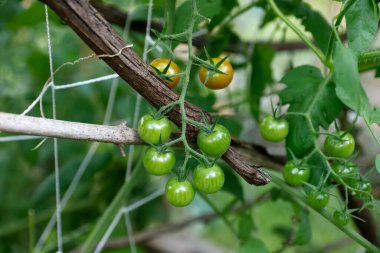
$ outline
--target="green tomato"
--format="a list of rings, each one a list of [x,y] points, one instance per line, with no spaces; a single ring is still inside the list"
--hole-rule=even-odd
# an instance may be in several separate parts
[[[260,133],[263,138],[268,141],[275,142],[279,142],[285,139],[289,132],[289,125],[287,121],[285,120],[276,120],[273,116],[269,115],[268,114],[261,122],[259,127]]]
[[[355,185],[358,180],[359,180],[360,176],[357,166],[356,166],[352,163],[333,163],[332,168],[336,174],[337,175],[333,175],[333,179],[334,178],[336,182],[342,182],[339,180],[343,180],[347,185],[351,186]]]
[[[174,152],[171,150],[166,150],[161,152],[159,151],[154,147],[149,147],[145,152],[143,156],[143,164],[146,170],[150,173],[157,176],[164,175],[170,172],[173,168],[175,164],[176,160]]]
[[[370,197],[371,192],[372,188],[372,186],[370,182],[368,181],[357,181],[355,185],[352,187],[356,189],[356,190],[352,192],[352,194],[357,196],[360,199],[364,200],[368,200]]]
[[[210,133],[206,132],[207,131],[200,130],[197,137],[197,144],[201,151],[205,153],[205,154],[209,156],[216,157],[221,155],[225,153],[228,149],[230,145],[231,141],[231,137],[229,131],[223,126],[219,124],[216,124],[213,129],[214,130]]]
[[[167,182],[165,188],[165,194],[168,201],[173,205],[179,207],[183,207],[188,205],[191,203],[195,196],[195,192],[193,187],[191,183],[187,180],[181,181],[179,181],[177,177],[171,177]]]
[[[345,212],[341,212],[337,210],[336,210],[333,215],[333,218],[336,224],[340,226],[344,226],[348,224],[349,220],[349,214]]]
[[[308,192],[307,196],[309,203],[313,208],[317,210],[321,210],[326,207],[329,201],[329,197],[330,198],[328,193],[314,190],[312,190]]]
[[[354,152],[355,146],[355,141],[353,137],[350,133],[346,133],[343,137],[328,136],[326,139],[324,143],[324,147],[325,151],[328,156],[336,157],[345,158],[349,156]],[[339,136],[343,133],[339,132],[338,134]]]
[[[218,191],[223,187],[225,180],[225,176],[223,171],[219,166],[215,164],[215,165],[211,167],[207,167],[201,164],[194,169],[193,176],[194,183],[197,189],[204,193],[211,194],[209,193],[214,193]]]
[[[163,143],[170,137],[172,129],[170,121],[165,117],[158,119],[153,118],[151,115],[147,114],[148,115],[145,115],[139,120],[138,125],[138,133],[141,139],[150,144],[156,145],[161,143]]]
[[[288,161],[285,165],[283,169],[283,176],[285,181],[289,184],[295,186],[299,186],[308,181],[310,177],[310,168],[308,167],[301,166],[297,166],[294,161]]]

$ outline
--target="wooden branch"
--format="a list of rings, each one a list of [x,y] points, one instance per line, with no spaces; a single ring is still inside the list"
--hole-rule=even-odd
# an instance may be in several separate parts
[[[126,124],[122,124],[117,126],[110,126],[81,123],[58,120],[27,116],[22,116],[14,114],[0,112],[0,131],[10,133],[14,133],[50,137],[80,140],[102,142],[118,144],[144,144],[134,129],[128,128]]]
[[[65,23],[69,25],[96,54],[101,55],[113,55],[126,46],[125,42],[122,39],[113,29],[96,9],[90,5],[88,1],[80,0],[40,0],[49,6]],[[178,100],[179,96],[166,85],[160,77],[129,48],[126,48],[123,52],[112,57],[101,58],[133,88],[139,93],[152,105],[157,108]],[[241,157],[235,149],[231,148],[225,154],[223,158],[232,168],[250,184],[263,185],[269,183],[271,179],[269,175],[263,171],[259,169],[259,166],[253,166],[247,161]],[[209,115],[201,109],[187,102],[185,103],[187,116],[191,119],[199,121],[202,117],[202,113]],[[168,114],[170,120],[181,127],[181,114],[178,106],[173,108]],[[197,133],[197,129],[189,126],[187,134],[190,141],[195,140]]]

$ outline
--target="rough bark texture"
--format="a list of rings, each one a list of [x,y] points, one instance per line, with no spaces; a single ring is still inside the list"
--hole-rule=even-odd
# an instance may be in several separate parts
[[[85,0],[41,0],[46,4],[67,24],[68,24],[95,53],[99,55],[113,55],[126,46],[125,42],[122,39],[107,22],[100,13]],[[102,58],[105,62],[151,104],[155,107],[158,108],[171,102],[178,100],[179,96],[168,87],[153,70],[138,57],[131,48],[125,48],[122,53],[114,57],[106,57]],[[268,174],[260,170],[258,166],[252,166],[232,148],[222,157],[230,166],[250,184],[260,185],[264,185],[270,182],[271,178]],[[201,109],[189,103],[186,103],[186,112],[188,117],[194,120],[200,120],[202,115]],[[181,125],[181,116],[178,106],[167,114],[173,122],[179,126]],[[194,127],[188,127],[188,137],[191,141],[195,139],[197,131]]]

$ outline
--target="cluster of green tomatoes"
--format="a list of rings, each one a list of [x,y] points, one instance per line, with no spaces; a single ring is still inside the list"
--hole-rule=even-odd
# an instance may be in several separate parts
[[[365,201],[370,199],[371,186],[370,182],[362,177],[359,172],[358,167],[346,159],[352,155],[355,149],[355,141],[352,135],[347,132],[338,131],[335,133],[329,133],[324,142],[324,152],[329,157],[334,158],[335,162],[331,165],[332,170],[328,179],[329,185],[334,183],[343,185],[350,190],[352,194]],[[305,189],[309,203],[314,209],[321,210],[329,204],[330,195],[323,179],[318,187],[314,187],[308,184],[311,174],[311,170],[309,166],[302,161],[294,158],[287,162],[283,168],[283,178],[289,185],[296,186],[306,185]],[[259,127],[261,135],[266,141],[277,142],[284,140],[287,136],[289,132],[289,123],[284,119],[277,119],[270,115],[262,120]],[[335,222],[339,225],[343,226],[349,223],[350,213],[345,205],[341,210],[336,210],[333,215]]]
[[[161,176],[174,172],[167,182],[165,188],[165,194],[168,201],[175,206],[182,207],[191,203],[195,196],[195,191],[193,185],[187,178],[187,172],[186,163],[177,171],[173,170],[176,164],[176,157],[174,151],[165,143],[171,135],[172,131],[172,123],[165,117],[160,114],[154,116],[147,114],[141,118],[138,124],[138,134],[142,140],[151,145],[145,152],[143,156],[143,164],[146,170],[151,174],[157,176]],[[208,126],[205,125],[204,129],[200,129],[197,138],[197,144],[201,152],[208,157],[214,158],[214,163],[210,164],[206,158],[204,162],[200,162],[193,172],[192,178],[195,186],[200,192],[208,194],[217,192],[223,187],[225,179],[224,171],[215,163],[229,148],[231,141],[231,137],[229,131],[223,126],[219,124]],[[208,89],[222,89],[226,87],[231,83],[233,76],[233,70],[232,66],[226,57],[208,58],[208,62],[214,69],[208,69],[202,66],[199,71],[199,79]],[[181,74],[178,65],[170,59],[164,58],[158,58],[149,63],[153,69],[165,82],[170,88],[174,89],[179,83]]]
[[[173,172],[176,162],[176,156],[172,148],[166,146],[164,142],[171,136],[172,130],[172,123],[165,117],[154,117],[149,114],[142,116],[138,124],[138,133],[141,139],[152,146],[147,149],[143,156],[143,164],[146,170],[151,174],[157,176],[161,176]],[[201,152],[209,157],[219,157],[227,151],[231,142],[231,137],[229,132],[223,125],[216,124],[207,129],[200,130],[197,136],[197,144]],[[194,170],[192,177],[194,184],[199,191],[207,194],[214,193],[220,190],[224,186],[225,176],[223,170],[215,163],[210,165],[199,163]],[[180,207],[185,206],[191,203],[195,196],[195,190],[191,182],[187,179],[186,172],[180,171],[170,177],[165,186],[165,194],[167,199],[172,205]]]

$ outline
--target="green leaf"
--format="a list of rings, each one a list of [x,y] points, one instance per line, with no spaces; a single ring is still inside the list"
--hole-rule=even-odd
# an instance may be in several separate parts
[[[258,253],[269,253],[269,251],[263,241],[262,241],[258,239],[250,239],[250,240],[242,242],[241,247],[240,245],[239,253],[253,253],[251,252]]]
[[[306,30],[312,34],[316,44],[323,52],[327,52],[328,44],[329,40],[332,29],[330,25],[322,15],[318,12],[311,9],[310,5],[305,3],[301,3],[299,7],[294,10],[294,15],[301,20],[302,24]]]
[[[357,112],[362,116],[366,115],[370,111],[370,107],[368,98],[361,84],[358,69],[357,62],[357,58],[353,51],[349,48],[345,48],[342,44],[336,42],[336,45],[333,57],[334,61],[335,71],[334,79],[336,84],[336,91],[337,95],[342,102],[348,107],[353,110]]]
[[[244,202],[245,202],[242,185],[241,186],[241,182],[237,176],[227,165],[223,164],[221,164],[221,168],[222,168],[225,174],[225,177],[226,179],[223,187],[222,190],[231,194],[241,201]]]
[[[377,154],[375,163],[377,172],[380,174],[380,154]]]
[[[260,98],[262,97],[265,87],[273,81],[272,76],[271,63],[275,55],[275,51],[272,47],[265,45],[256,45],[253,54],[252,61],[251,59],[252,68],[250,80],[249,85],[249,93],[248,93],[250,104],[251,113],[258,121],[260,110]]]
[[[254,223],[250,212],[246,212],[239,215],[238,226],[238,234],[240,239],[244,241],[245,240],[249,240],[251,237],[252,232],[254,228]]]
[[[325,79],[318,68],[307,65],[303,65],[287,73],[280,82],[288,86],[278,94],[281,98],[283,104],[290,104],[288,112],[295,112],[307,114],[312,122],[314,129],[309,129],[306,117],[289,117],[290,131],[287,138],[287,146],[296,156],[300,158],[309,153],[314,146],[314,132],[320,126],[326,129],[337,116],[342,108],[342,104],[335,94],[334,88],[334,84]]]
[[[305,209],[301,209],[301,210],[298,216],[299,220],[298,228],[297,229],[293,242],[294,244],[301,245],[307,244],[311,239],[312,235],[311,231],[311,227],[308,213],[307,212]]]
[[[368,49],[372,42],[375,37],[378,27],[378,7],[373,4],[371,0],[359,0],[353,4],[345,15],[346,19],[347,28],[348,44],[351,49],[358,55],[362,54]]]
[[[179,33],[185,31],[189,25],[191,19],[191,15],[189,15],[192,11],[192,4],[190,0],[184,2],[178,7],[176,11],[175,16],[176,21],[174,29],[175,33]],[[197,0],[197,7],[199,11],[200,14],[206,17],[211,18],[218,14],[222,11],[222,0],[206,0],[208,1],[201,0]]]
[[[319,12],[312,9],[310,5],[299,0],[275,0],[277,5],[285,15],[293,15],[299,19],[306,30],[312,34],[317,46],[324,52],[328,51],[327,50],[330,34],[332,30],[330,24],[326,20]],[[273,21],[277,16],[269,6],[267,1],[263,1],[257,6],[264,8],[266,12],[262,22],[261,27]]]

